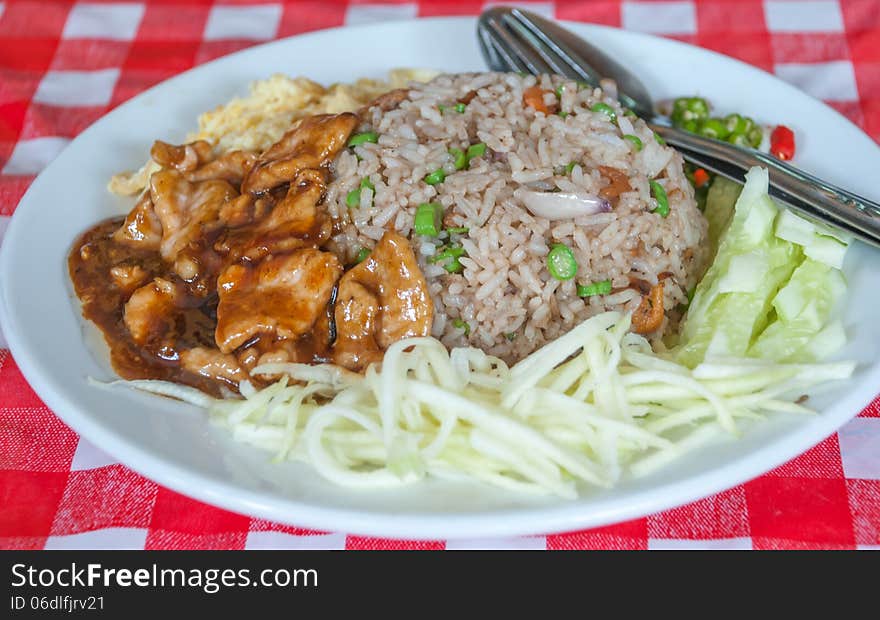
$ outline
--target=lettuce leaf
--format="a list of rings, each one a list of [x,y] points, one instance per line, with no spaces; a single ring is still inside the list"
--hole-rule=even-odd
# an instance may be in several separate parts
[[[806,348],[827,325],[836,301],[841,297],[846,288],[842,274],[838,270],[820,262],[807,258],[793,273],[790,280],[778,293],[772,303],[778,319],[768,326],[749,349],[748,355],[776,361],[810,361],[798,353],[813,355]],[[829,345],[823,345],[824,353],[831,353]]]
[[[684,320],[678,345],[672,352],[676,360],[692,368],[708,357],[749,356],[781,362],[806,362],[827,357],[846,342],[843,327],[832,316],[837,301],[845,294],[846,286],[840,269],[849,241],[819,224],[778,208],[768,195],[769,179],[766,169],[754,168],[746,174],[746,182],[734,205],[732,216],[718,239],[718,248],[713,262],[697,288]],[[723,194],[716,192],[714,208],[711,193],[707,207],[707,216],[711,214],[717,225],[724,219]],[[727,197],[732,195],[733,189],[721,187]]]
[[[745,355],[755,337],[766,325],[775,295],[786,282],[803,257],[799,246],[778,238],[773,233],[778,210],[768,195],[769,178],[766,169],[754,168],[746,175],[746,182],[735,204],[733,217],[721,238],[715,259],[697,288],[682,327],[682,336],[674,357],[681,363],[693,368],[708,355],[739,356]],[[742,274],[748,265],[764,271],[757,274],[748,274],[748,282],[742,282],[747,276]]]

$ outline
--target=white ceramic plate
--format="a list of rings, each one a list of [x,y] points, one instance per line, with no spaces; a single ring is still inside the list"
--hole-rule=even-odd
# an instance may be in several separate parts
[[[246,91],[248,83],[277,71],[327,82],[382,75],[391,67],[428,67],[451,71],[484,70],[474,37],[475,20],[458,18],[394,23],[330,30],[296,37],[240,52],[176,77],[131,100],[86,130],[37,178],[14,213],[0,257],[0,287],[5,333],[21,371],[43,400],[76,431],[144,476],[192,497],[239,512],[308,527],[390,537],[449,538],[556,532],[606,524],[651,513],[694,500],[753,478],[813,446],[861,410],[880,388],[880,365],[873,354],[880,337],[876,309],[880,303],[880,252],[858,245],[849,254],[845,270],[852,290],[843,317],[852,342],[845,355],[862,363],[850,383],[811,401],[822,413],[810,418],[778,417],[749,429],[742,437],[691,454],[650,477],[621,483],[615,490],[588,492],[578,501],[521,497],[474,484],[431,481],[401,490],[357,492],[332,486],[302,464],[270,464],[268,454],[234,443],[195,408],[146,394],[98,389],[87,384],[87,376],[112,379],[104,348],[94,346],[94,331],[81,318],[66,272],[66,255],[76,236],[99,220],[128,211],[133,201],[111,196],[104,188],[111,174],[140,166],[155,137],[179,143],[194,125],[197,114]],[[786,122],[798,135],[797,165],[877,200],[876,173],[880,168],[880,151],[872,141],[836,112],[770,75],[730,59],[683,44],[608,28],[571,24],[572,29],[606,48],[627,66],[638,69],[647,87],[658,98],[697,93],[707,96],[724,111],[739,111],[769,123]]]

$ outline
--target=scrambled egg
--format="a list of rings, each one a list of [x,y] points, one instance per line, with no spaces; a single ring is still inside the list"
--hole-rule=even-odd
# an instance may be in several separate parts
[[[249,96],[235,98],[198,118],[198,131],[188,135],[188,141],[205,140],[211,142],[219,153],[235,150],[262,151],[279,140],[295,121],[313,114],[355,111],[386,92],[403,87],[410,81],[427,81],[433,78],[438,72],[416,69],[397,69],[389,72],[388,81],[362,78],[351,84],[339,83],[325,87],[304,77],[291,78],[280,74],[252,83]],[[132,195],[140,193],[146,186],[151,175],[160,168],[150,160],[137,171],[118,174],[111,178],[108,188],[113,194]]]

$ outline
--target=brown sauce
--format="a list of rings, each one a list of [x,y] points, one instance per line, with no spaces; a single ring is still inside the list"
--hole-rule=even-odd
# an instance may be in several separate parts
[[[160,276],[170,278],[167,267],[156,252],[144,252],[119,243],[113,239],[113,234],[122,224],[125,218],[114,218],[100,223],[87,231],[76,240],[68,258],[68,269],[76,293],[82,303],[82,314],[100,329],[110,350],[112,367],[124,379],[154,379],[172,381],[193,386],[215,395],[219,395],[219,386],[216,382],[185,370],[180,366],[179,355],[182,350],[198,346],[214,347],[214,332],[217,296],[208,296],[202,304],[180,309],[171,334],[159,341],[140,346],[134,342],[123,321],[124,306],[130,294],[120,288],[109,275],[112,268],[118,266],[138,265],[148,273],[148,280]]]

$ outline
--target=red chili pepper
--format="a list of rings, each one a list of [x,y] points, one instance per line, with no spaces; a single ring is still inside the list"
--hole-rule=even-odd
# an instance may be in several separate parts
[[[794,157],[795,151],[795,137],[793,131],[784,125],[778,125],[772,132],[770,140],[770,153],[781,160],[790,160]]]
[[[701,168],[697,168],[693,173],[694,183],[695,187],[699,188],[705,185],[710,179],[709,174],[705,170]]]

